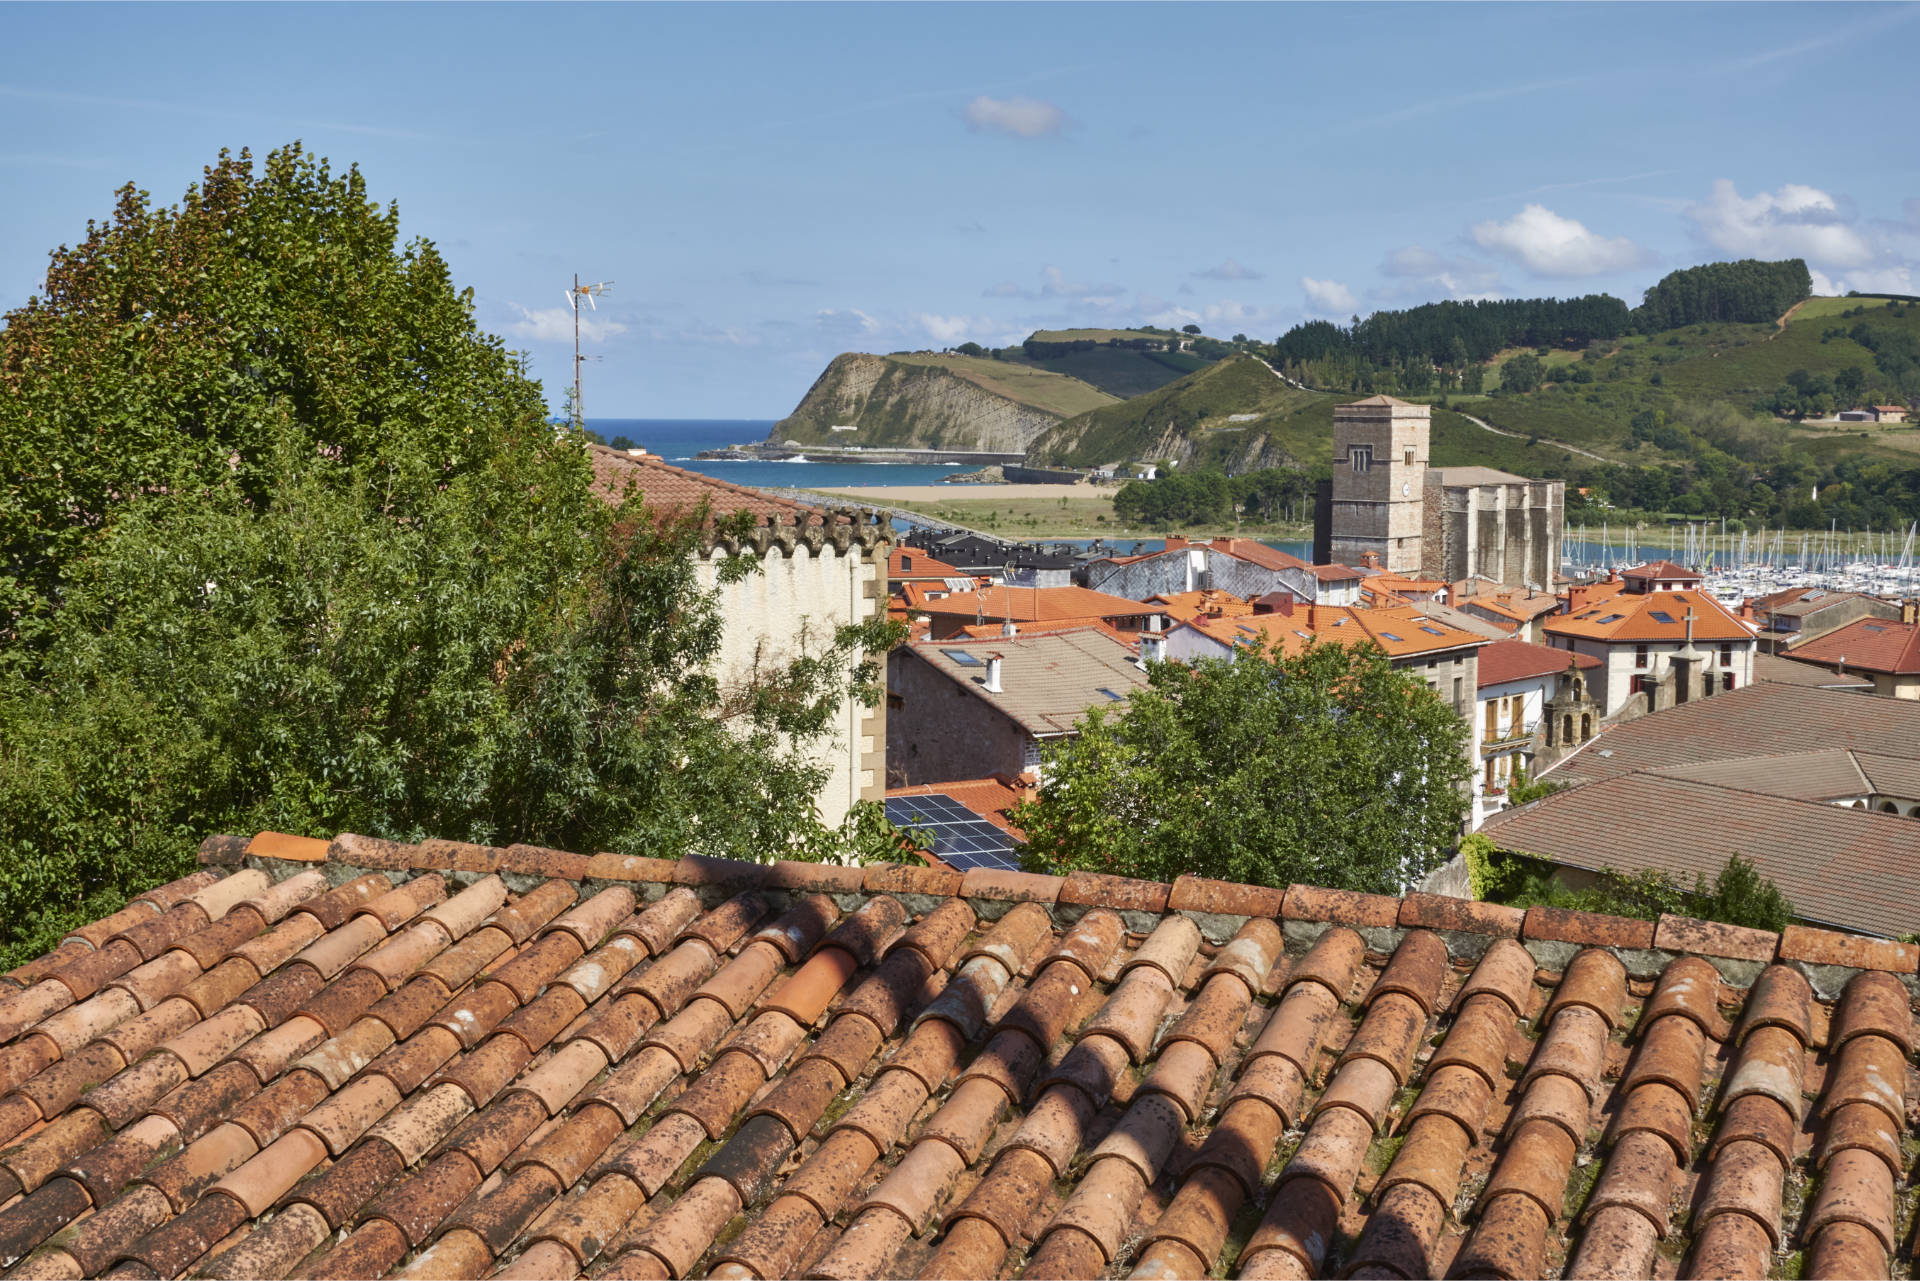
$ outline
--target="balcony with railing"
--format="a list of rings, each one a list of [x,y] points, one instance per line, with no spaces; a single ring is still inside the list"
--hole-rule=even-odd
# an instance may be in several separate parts
[[[1527,745],[1532,741],[1538,726],[1538,721],[1529,725],[1513,724],[1489,734],[1483,732],[1480,748],[1482,755],[1493,755]]]

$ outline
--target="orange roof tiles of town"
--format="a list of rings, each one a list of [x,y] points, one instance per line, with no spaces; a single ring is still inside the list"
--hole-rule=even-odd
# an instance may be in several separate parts
[[[1542,627],[1547,634],[1615,642],[1672,642],[1687,639],[1689,611],[1693,615],[1691,636],[1697,641],[1750,640],[1757,633],[1707,593],[1691,589],[1677,591],[1664,590],[1642,594],[1624,593],[1607,597],[1598,604],[1591,602],[1578,614],[1557,615],[1547,619]]]
[[[825,509],[776,497],[669,465],[653,454],[636,455],[627,451],[596,445],[589,446],[594,490],[610,501],[618,503],[630,489],[641,497],[649,509],[662,514],[690,514],[704,503],[714,518],[747,511],[764,524],[771,518],[788,525],[804,520],[810,524],[844,523],[848,518]]]
[[[1684,579],[1699,580],[1703,575],[1665,560],[1657,560],[1621,571],[1621,577],[1631,579],[1646,579],[1665,580]]]
[[[1238,616],[1253,613],[1252,603],[1225,590],[1203,589],[1187,592],[1158,594],[1147,598],[1144,603],[1152,605],[1157,604],[1177,618],[1213,616]]]
[[[889,580],[898,581],[908,577],[931,578],[972,578],[966,571],[939,560],[913,547],[895,546],[889,551],[888,566]]]
[[[968,592],[957,592],[939,600],[928,600],[922,607],[924,612],[943,615],[977,614],[992,619],[1012,618],[1016,622],[1084,618],[1138,617],[1159,612],[1146,603],[1074,586],[1046,587],[1019,587],[991,586]]]
[[[1879,618],[1859,619],[1822,636],[1802,643],[1784,652],[1781,656],[1793,661],[1834,666],[1844,663],[1847,668],[1894,675],[1920,675],[1920,625]]]
[[[1647,921],[1435,897],[1114,876],[579,854],[535,847],[260,836],[209,839],[205,869],[80,930],[0,987],[0,1255],[19,1277],[903,1277],[1766,1276],[1797,1251],[1809,1276],[1884,1276],[1904,1243],[1900,1182],[1908,1144],[1914,946],[1794,926],[1778,934],[1669,916]]]
[[[1300,605],[1291,614],[1275,613],[1216,619],[1196,619],[1184,624],[1230,646],[1255,636],[1279,644],[1283,653],[1296,655],[1314,640],[1354,644],[1371,642],[1395,657],[1490,644],[1488,638],[1434,619],[1419,605],[1406,605],[1379,609]]]
[[[1519,680],[1564,673],[1571,667],[1586,670],[1601,667],[1600,660],[1590,655],[1577,654],[1517,639],[1492,642],[1478,652],[1477,683],[1483,688]]]

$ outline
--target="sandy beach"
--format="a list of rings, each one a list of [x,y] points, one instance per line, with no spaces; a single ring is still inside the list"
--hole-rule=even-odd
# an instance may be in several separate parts
[[[872,502],[907,503],[931,503],[1058,499],[1063,497],[1085,499],[1112,499],[1112,488],[1069,484],[952,484],[938,483],[922,485],[822,488],[811,491],[840,495]]]

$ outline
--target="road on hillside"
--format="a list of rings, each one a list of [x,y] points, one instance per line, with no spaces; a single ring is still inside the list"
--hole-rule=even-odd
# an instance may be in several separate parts
[[[1493,434],[1514,439],[1536,440],[1538,444],[1562,449],[1588,458],[1598,462],[1607,463],[1611,461],[1598,454],[1573,446],[1543,438],[1531,437],[1526,434],[1499,429],[1476,417],[1454,409],[1453,411],[1475,425]]]

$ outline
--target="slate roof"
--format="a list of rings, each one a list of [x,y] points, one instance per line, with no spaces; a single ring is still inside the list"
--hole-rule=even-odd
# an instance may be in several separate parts
[[[1754,657],[1754,676],[1756,681],[1793,684],[1832,689],[1872,690],[1872,680],[1851,675],[1841,676],[1816,666],[1795,662],[1773,654],[1757,653]]]
[[[1920,701],[1867,697],[1851,692],[1771,682],[1761,682],[1676,707],[1609,728],[1547,771],[1555,781],[1577,782],[1609,778],[1638,771],[1724,760],[1838,748],[1908,759],[1920,757]]]
[[[731,863],[269,834],[207,841],[208,870],[156,890],[9,976],[1,998],[0,1263],[30,1277],[907,1277],[1764,1276],[1801,1250],[1807,1276],[1884,1276],[1901,1234],[1916,948],[1795,927],[1779,935],[1666,917],[1650,922],[1411,895],[1398,899],[1318,889],[885,866]]]
[[[1067,632],[914,642],[911,651],[967,691],[985,700],[1036,738],[1070,734],[1089,708],[1123,701],[1136,688],[1147,684],[1147,674],[1135,663],[1133,648],[1104,630],[1085,628]],[[994,654],[1002,655],[1001,692],[992,694],[984,688],[987,659]],[[956,660],[954,652],[974,658],[973,664]]]
[[[1896,675],[1920,675],[1920,625],[1879,618],[1863,618],[1796,646],[1781,655],[1791,661],[1813,664],[1839,665],[1843,660],[1847,668]]]
[[[1498,845],[1572,867],[1634,871],[1650,868],[1672,873],[1690,887],[1696,875],[1714,878],[1736,852],[1782,889],[1802,918],[1844,929],[1894,935],[1909,933],[1920,916],[1920,882],[1911,873],[1920,863],[1920,822],[1908,817],[1835,805],[1816,799],[1739,789],[1735,784],[1646,772],[1590,783],[1493,816],[1481,829]],[[1782,763],[1806,765],[1804,756]]]

